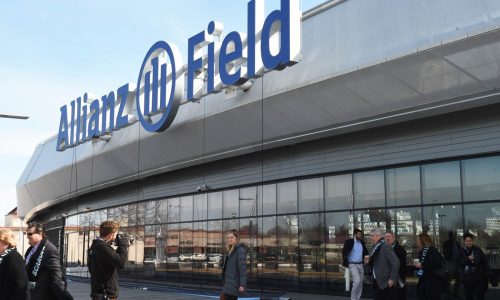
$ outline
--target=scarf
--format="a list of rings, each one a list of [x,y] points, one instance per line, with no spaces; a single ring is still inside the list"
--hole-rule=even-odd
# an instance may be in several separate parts
[[[47,242],[44,238],[40,243],[36,251],[31,257],[29,262],[26,268],[28,276],[28,280],[32,282],[36,282],[38,278],[39,269],[40,269],[43,258],[44,252],[45,254],[46,244]],[[30,251],[31,249],[27,250]]]
[[[16,248],[14,247],[10,248],[7,248],[4,252],[0,254],[0,265],[1,265],[5,258],[12,250],[16,250]]]
[[[370,255],[370,263],[374,262],[373,261],[373,258],[378,252],[380,248],[385,242],[384,238],[381,238],[377,243],[373,249]]]

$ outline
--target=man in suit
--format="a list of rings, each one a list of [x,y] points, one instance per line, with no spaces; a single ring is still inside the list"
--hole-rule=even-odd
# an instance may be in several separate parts
[[[343,262],[343,266],[349,269],[353,283],[351,291],[351,300],[359,300],[362,293],[364,273],[363,260],[363,256],[368,255],[368,251],[362,237],[362,232],[360,229],[356,228],[353,233],[353,238],[345,241],[342,252]]]
[[[371,241],[374,246],[369,259],[366,263],[370,264],[372,268],[373,284],[373,300],[397,300],[397,289],[399,278],[399,261],[391,246],[384,242],[384,230],[380,228],[371,229]]]
[[[72,300],[73,298],[66,289],[62,276],[59,253],[57,249],[51,242],[46,239],[44,227],[38,223],[30,223],[26,233],[30,247],[26,250],[25,257],[26,269],[28,277],[28,285],[32,300]]]
[[[407,254],[406,250],[396,241],[394,233],[390,230],[386,230],[384,238],[386,243],[393,248],[394,252],[398,258],[400,265],[399,269],[400,287],[398,290],[398,300],[406,300],[406,282],[407,264],[406,260]]]

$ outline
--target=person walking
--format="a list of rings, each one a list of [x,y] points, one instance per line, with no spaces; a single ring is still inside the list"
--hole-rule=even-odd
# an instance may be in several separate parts
[[[246,251],[244,247],[239,244],[239,237],[238,232],[235,228],[226,233],[226,253],[223,260],[222,273],[223,287],[221,293],[221,299],[228,300],[236,300],[239,295],[245,293],[247,284],[246,267]]]
[[[397,292],[398,296],[397,300],[406,300],[406,284],[407,264],[406,260],[407,254],[406,250],[396,241],[394,233],[390,229],[385,232],[384,238],[386,243],[393,248],[394,252],[398,258],[399,262],[399,280],[400,278],[399,287]]]
[[[461,274],[462,281],[466,298],[466,300],[485,300],[485,294],[488,284],[487,274],[489,269],[487,258],[483,251],[478,247],[474,245],[474,236],[469,233],[465,233],[463,237],[464,247],[461,252],[458,264]]]
[[[8,229],[0,229],[0,283],[1,299],[8,300],[30,300],[30,294],[28,288],[28,279],[26,274],[24,261],[22,257],[18,252],[16,248],[16,243],[14,235],[12,231]]]
[[[127,261],[128,257],[129,239],[123,235],[118,235],[119,226],[118,222],[108,220],[101,223],[99,229],[99,237],[94,239],[88,253],[88,267],[91,277],[91,292],[90,297],[94,300],[108,299],[113,300],[118,299],[119,293],[119,287],[117,269],[123,269]],[[117,246],[116,252],[111,246],[114,241]]]
[[[364,269],[363,265],[364,257],[368,255],[368,251],[362,236],[362,231],[356,227],[353,232],[353,238],[345,240],[342,252],[343,262],[343,266],[349,270],[353,283],[351,291],[351,300],[359,300],[361,297],[363,287]]]
[[[434,271],[442,267],[441,255],[435,247],[431,238],[428,234],[423,233],[418,235],[417,242],[417,247],[419,248],[418,261],[414,263],[415,268],[417,268],[415,276],[419,278],[417,286],[417,294],[419,300],[439,300],[444,286],[445,286],[445,279],[436,275]]]
[[[66,290],[66,285],[63,279],[60,261],[60,256],[56,247],[46,238],[46,234],[43,225],[39,223],[30,223],[26,233],[30,247],[27,250],[25,254],[25,267],[28,278],[28,286],[31,296],[31,300],[72,300],[73,298],[70,293]]]
[[[373,300],[397,300],[397,290],[399,279],[399,261],[391,246],[386,243],[384,239],[384,230],[380,228],[373,228],[370,233],[371,241],[374,246],[369,258],[364,262],[372,267],[373,285]]]
[[[461,275],[459,271],[458,265],[458,261],[460,256],[461,250],[460,244],[456,240],[456,234],[452,229],[448,233],[448,240],[445,241],[442,246],[443,248],[443,255],[446,261],[447,267],[449,272],[447,277],[448,285],[448,294],[452,297],[458,297],[460,285],[461,285]],[[452,283],[453,279],[455,280],[454,284],[452,289]]]

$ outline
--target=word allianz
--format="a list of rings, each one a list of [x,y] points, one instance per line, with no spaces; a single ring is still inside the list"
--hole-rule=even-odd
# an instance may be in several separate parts
[[[157,132],[167,129],[174,119],[183,96],[188,101],[197,101],[209,94],[217,93],[231,86],[236,87],[243,85],[250,79],[259,77],[272,70],[281,70],[298,62],[300,58],[301,44],[301,13],[299,7],[299,0],[281,0],[281,6],[264,17],[264,0],[250,0],[247,6],[247,34],[233,31],[222,37],[223,23],[211,21],[206,29],[188,39],[188,57],[187,66],[183,65],[179,50],[174,44],[160,41],[152,46],[143,61],[136,86],[128,83],[122,86],[99,99],[94,99],[87,93],[70,102],[70,114],[68,119],[68,105],[60,107],[60,119],[56,150],[62,151],[131,125],[138,119],[146,131]],[[184,81],[187,81],[187,90],[184,96]]]

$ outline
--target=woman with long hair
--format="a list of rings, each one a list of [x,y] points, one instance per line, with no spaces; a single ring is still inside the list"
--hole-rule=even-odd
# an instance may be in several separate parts
[[[0,283],[1,299],[10,300],[30,300],[30,294],[28,290],[28,278],[25,269],[25,264],[23,259],[16,249],[16,243],[13,232],[8,229],[0,229]]]
[[[238,296],[245,292],[247,283],[246,270],[246,251],[244,247],[239,244],[239,237],[237,229],[231,229],[226,234],[226,252],[222,269],[222,274],[223,286],[221,294],[221,299],[230,300],[236,300]]]
[[[417,242],[417,246],[420,250],[418,255],[419,261],[413,264],[417,268],[416,275],[419,279],[417,286],[417,295],[420,300],[439,300],[441,294],[445,289],[445,282],[444,278],[437,276],[434,271],[442,267],[442,262],[441,255],[436,248],[430,236],[424,233],[418,235]]]

